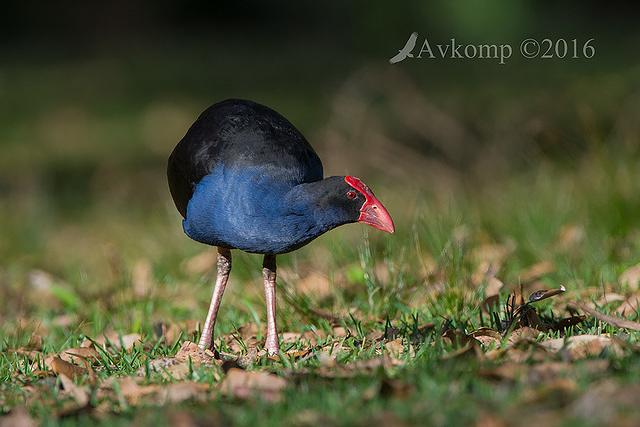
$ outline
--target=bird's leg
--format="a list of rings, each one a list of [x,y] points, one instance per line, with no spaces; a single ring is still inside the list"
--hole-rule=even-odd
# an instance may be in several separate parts
[[[263,274],[265,290],[267,310],[267,333],[265,347],[269,355],[278,354],[280,350],[279,342],[277,333],[275,316],[276,312],[275,284],[276,280],[276,255],[267,254],[264,256],[263,267]]]
[[[213,333],[219,307],[227,282],[231,268],[231,251],[225,248],[219,247],[217,257],[217,276],[209,309],[198,346],[202,349],[213,348]]]

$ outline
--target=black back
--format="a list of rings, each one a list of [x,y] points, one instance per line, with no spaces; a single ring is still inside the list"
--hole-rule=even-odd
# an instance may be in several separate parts
[[[170,190],[176,206],[182,216],[186,217],[187,205],[199,181],[218,168],[255,168],[284,184],[293,185],[322,180],[323,176],[322,163],[312,147],[300,132],[286,119],[275,111],[263,105],[246,100],[230,99],[213,105],[204,111],[194,123],[174,149],[169,159],[167,172]]]

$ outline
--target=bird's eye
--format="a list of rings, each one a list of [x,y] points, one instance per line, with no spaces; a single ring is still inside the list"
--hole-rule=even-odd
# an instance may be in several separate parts
[[[347,193],[347,197],[350,199],[352,199],[356,198],[356,193],[354,191],[350,191]]]

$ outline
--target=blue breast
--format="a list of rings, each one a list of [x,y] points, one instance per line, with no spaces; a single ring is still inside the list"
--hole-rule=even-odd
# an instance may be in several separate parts
[[[304,245],[326,230],[318,228],[314,220],[313,212],[306,212],[305,207],[293,206],[289,203],[289,196],[297,185],[294,181],[280,178],[275,180],[263,170],[256,168],[245,168],[234,170],[218,166],[214,171],[200,180],[187,206],[187,214],[183,222],[184,231],[192,239],[209,245],[240,249],[247,252],[276,254],[292,251]]]

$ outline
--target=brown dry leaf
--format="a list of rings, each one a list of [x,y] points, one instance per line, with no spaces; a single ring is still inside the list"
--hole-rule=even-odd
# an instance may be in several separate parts
[[[102,335],[95,340],[96,344],[100,345],[102,348],[106,348],[110,344],[115,351],[128,350],[132,348],[136,345],[140,343],[141,339],[141,335],[136,333],[121,335],[119,332],[113,331]]]
[[[3,415],[3,416],[0,420],[0,427],[35,427],[40,424],[36,422],[36,419],[32,418],[28,413],[27,409],[23,407],[13,407],[9,413]]]
[[[301,340],[305,341],[308,345],[313,347],[317,345],[319,339],[326,339],[327,335],[323,330],[317,330],[315,331],[308,331],[303,334],[301,338]]]
[[[415,390],[415,386],[413,385],[397,379],[385,377],[382,381],[380,385],[380,389],[379,394],[384,397],[388,398],[399,399],[405,399],[409,397]]]
[[[279,376],[267,372],[247,371],[236,368],[231,368],[228,372],[220,387],[221,392],[225,394],[236,398],[245,399],[255,396],[259,396],[263,399],[270,402],[278,402],[282,397],[281,392],[287,385],[287,381]]]
[[[504,283],[500,280],[495,277],[490,277],[492,278],[487,279],[487,285],[485,291],[485,295],[486,297],[495,296],[499,295],[500,290],[504,287]]]
[[[86,376],[88,378],[90,385],[95,385],[97,380],[94,372],[90,366],[82,367],[61,359],[60,357],[55,356],[49,361],[48,365],[57,376],[64,375],[72,379],[79,379]]]
[[[455,350],[444,355],[441,359],[444,360],[458,359],[464,357],[474,357],[480,360],[483,356],[478,344],[478,342],[474,340],[469,342],[463,346]]]
[[[640,293],[635,293],[637,294],[632,295],[625,300],[615,311],[615,313],[621,316],[630,316],[636,313],[640,312]]]
[[[313,295],[314,298],[323,299],[331,293],[331,283],[327,277],[315,271],[311,271],[308,275],[296,281],[296,289],[303,294]]]
[[[182,335],[183,338],[192,339],[195,337],[199,328],[199,321],[194,319],[183,322],[170,324],[163,322],[158,323],[154,325],[155,335],[163,341],[170,344],[176,342],[181,335],[186,329],[186,335]]]
[[[625,296],[615,293],[611,292],[607,292],[599,299],[594,303],[592,302],[586,303],[589,307],[594,308],[597,306],[602,306],[617,301],[623,301],[627,298]]]
[[[475,341],[474,337],[458,331],[457,330],[449,329],[442,334],[443,342],[451,344],[455,346],[462,347],[466,345],[471,341]]]
[[[484,276],[488,273],[492,276],[493,272],[497,272],[504,261],[511,251],[512,252],[515,248],[515,244],[501,245],[503,244],[484,244],[472,248],[471,257],[475,264],[479,266],[477,270],[479,272]]]
[[[403,362],[399,359],[387,356],[381,356],[373,359],[357,361],[346,365],[355,369],[366,370],[373,370],[380,367],[387,369],[392,367],[399,366],[403,365]]]
[[[256,338],[259,331],[259,328],[257,324],[252,322],[249,322],[244,325],[237,328],[237,332],[239,333],[243,340],[247,340],[252,338],[254,339]]]
[[[64,394],[72,397],[75,401],[79,408],[85,408],[89,403],[90,397],[88,391],[83,387],[76,385],[73,380],[63,373],[59,373],[58,376],[61,382],[62,386],[64,390]]]
[[[7,352],[12,351],[21,356],[26,356],[29,361],[36,364],[45,360],[46,356],[42,352],[33,350],[29,350],[25,348],[19,348],[21,349],[10,350],[6,350]]]
[[[370,374],[381,368],[386,370],[403,365],[404,362],[396,358],[388,356],[382,356],[367,360],[362,360],[346,364],[338,364],[333,356],[327,352],[319,353],[319,360],[322,366],[317,369],[316,373],[326,378],[351,378],[357,375]]]
[[[171,357],[164,357],[149,361],[148,368],[149,372],[154,372],[160,375],[164,378],[171,379],[182,379],[188,377],[191,372],[191,368],[188,362],[184,360]],[[137,376],[146,376],[148,367],[144,366],[135,371]]]
[[[341,323],[341,318],[322,311],[314,308],[309,308],[309,312],[323,319],[329,320],[332,324],[337,324]]]
[[[186,361],[191,360],[192,362],[201,363],[212,364],[216,362],[215,356],[213,352],[209,349],[202,349],[196,344],[190,341],[185,341],[182,345],[181,349],[175,354],[174,358],[179,360]],[[218,361],[221,363],[223,361]]]
[[[565,339],[561,338],[541,342],[540,345],[553,353],[561,352],[562,355],[570,360],[577,360],[600,355],[604,350],[609,351],[618,356],[622,356],[623,350],[619,343],[616,342],[606,335],[577,335]]]
[[[530,343],[534,341],[541,333],[538,329],[530,327],[525,326],[514,330],[510,333],[507,342],[509,346],[515,346],[523,342]]]
[[[27,350],[38,351],[42,351],[43,347],[43,340],[42,336],[38,335],[37,333],[33,332],[31,335],[29,340],[26,346],[22,348]]]
[[[557,244],[560,249],[566,251],[571,249],[577,246],[584,240],[585,236],[584,227],[579,225],[565,225],[560,229],[557,240]]]
[[[501,334],[494,330],[486,327],[482,327],[471,334],[483,347],[488,348],[500,348],[502,340]]]
[[[340,338],[349,336],[350,331],[343,326],[341,325],[334,325],[333,327],[333,331],[332,333],[333,337]]]
[[[534,282],[542,277],[555,271],[556,267],[554,262],[547,260],[532,265],[526,268],[520,272],[520,281],[524,284]]]
[[[137,405],[143,403],[158,405],[164,405],[170,403],[176,403],[194,399],[202,401],[206,399],[207,394],[210,389],[209,384],[201,383],[190,381],[183,381],[160,385],[152,385],[140,386],[132,377],[125,377],[121,378],[115,378],[102,386],[102,390],[118,388],[123,398],[131,405]]]
[[[393,357],[397,358],[401,356],[401,355],[404,351],[404,347],[403,340],[402,338],[397,338],[397,339],[387,342],[384,344],[390,356]]]
[[[210,389],[210,385],[205,383],[190,381],[181,381],[179,382],[171,383],[157,389],[150,402],[159,405],[165,405],[171,403],[177,403],[189,400],[206,401],[208,393]]]
[[[187,274],[191,275],[214,274],[217,263],[217,253],[213,251],[205,251],[183,262],[183,269]]]
[[[378,330],[374,330],[366,335],[367,342],[368,341],[374,342],[381,341],[385,336],[384,332]]]
[[[594,309],[579,301],[576,301],[575,304],[578,308],[602,321],[616,327],[624,328],[636,331],[640,331],[640,323],[618,318],[618,317],[606,315],[601,313]]]
[[[519,377],[522,373],[522,365],[517,363],[508,362],[503,364],[493,367],[481,369],[478,373],[479,376],[486,379],[494,381],[504,381],[515,382]]]
[[[131,377],[122,377],[120,378],[112,377],[100,387],[103,390],[116,388],[127,402],[133,405],[140,403],[140,399],[146,395],[155,392],[161,385],[155,385],[141,386]]]
[[[135,296],[140,299],[148,296],[153,286],[153,270],[151,262],[146,258],[139,259],[134,265],[132,272],[132,284]]]
[[[500,300],[499,295],[495,295],[489,296],[482,301],[481,305],[481,309],[486,313],[492,313],[498,311],[499,307]]]
[[[61,352],[56,356],[60,357],[62,360],[78,364],[84,367],[89,367],[92,365],[96,365],[100,364],[100,359],[98,351],[92,346],[88,347],[80,347],[68,349]]]
[[[623,286],[628,286],[630,289],[635,291],[639,289],[640,277],[640,264],[638,264],[626,269],[618,278],[618,283]]]

